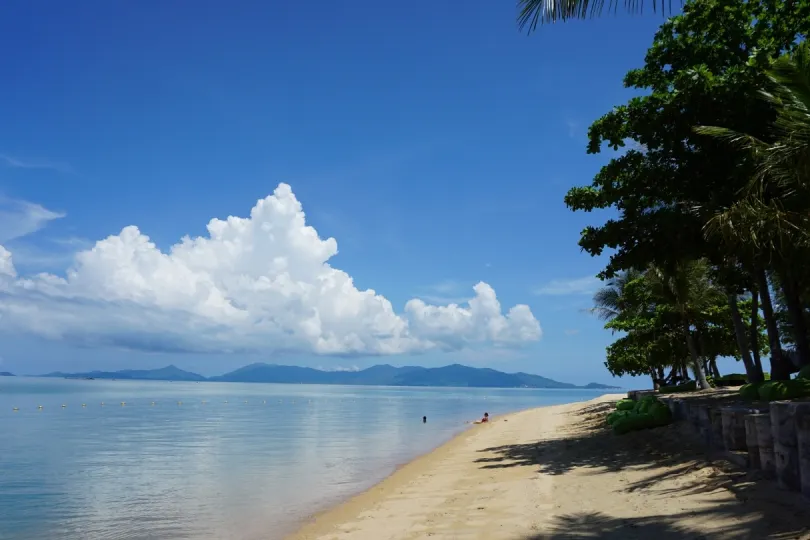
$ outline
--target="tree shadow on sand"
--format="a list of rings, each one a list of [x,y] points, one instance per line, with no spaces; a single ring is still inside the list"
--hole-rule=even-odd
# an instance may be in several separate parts
[[[507,445],[482,449],[480,453],[492,453],[493,457],[482,457],[476,460],[484,469],[494,469],[520,467],[537,467],[541,473],[552,475],[564,474],[574,468],[588,467],[612,471],[618,471],[631,466],[657,468],[663,465],[674,465],[704,459],[706,453],[695,443],[686,440],[689,434],[681,433],[681,426],[670,426],[663,428],[631,433],[619,438],[608,429],[596,427],[583,434],[522,444]],[[661,444],[663,438],[672,440],[675,446]]]
[[[475,461],[484,469],[527,467],[546,475],[563,475],[576,468],[579,474],[601,474],[631,469],[645,474],[634,474],[635,481],[617,483],[615,490],[623,492],[638,492],[642,500],[649,493],[675,499],[680,496],[706,494],[722,489],[733,493],[734,501],[729,503],[709,503],[699,511],[678,516],[678,507],[673,505],[673,515],[647,516],[626,519],[594,513],[556,516],[550,531],[530,537],[524,540],[595,539],[650,539],[655,540],[684,539],[804,539],[810,524],[810,508],[800,495],[777,490],[774,482],[762,478],[761,473],[746,471],[707,453],[704,446],[685,422],[619,436],[604,426],[604,415],[612,407],[601,405],[574,412],[562,412],[568,418],[561,424],[563,431],[532,443],[507,445],[481,449],[482,456]],[[688,529],[687,518],[701,520],[701,514],[712,523],[700,526],[703,533]]]
[[[617,518],[598,513],[580,513],[555,517],[547,532],[527,536],[520,540],[663,540],[760,540],[767,538],[774,540],[782,540],[804,538],[800,532],[789,527],[782,527],[777,523],[757,522],[756,517],[741,511],[737,505],[719,505],[698,513],[649,516],[640,518]],[[684,524],[688,520],[698,519],[722,522],[712,528],[711,532],[697,531]]]

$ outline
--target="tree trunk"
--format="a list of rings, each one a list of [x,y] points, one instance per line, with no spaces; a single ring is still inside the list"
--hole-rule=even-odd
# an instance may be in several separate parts
[[[786,300],[788,314],[792,324],[795,344],[801,367],[810,364],[810,344],[807,337],[807,330],[804,317],[804,313],[797,285],[792,272],[786,269],[782,273],[782,285]]]
[[[665,379],[665,384],[670,385],[675,384],[676,378],[678,377],[678,373],[680,368],[678,364],[673,365],[669,375]],[[663,369],[662,372],[663,374]]]
[[[699,388],[705,390],[706,390],[711,388],[707,380],[701,364],[690,328],[690,325],[684,313],[683,325],[683,329],[690,355],[691,360]]]
[[[656,392],[660,387],[659,380],[656,375],[656,372],[654,368],[650,368],[650,374],[653,384],[653,388]]]
[[[736,293],[728,293],[727,297],[737,342],[749,382],[761,382],[763,378],[761,371],[757,375],[748,347],[748,340],[746,336],[745,329],[739,310]]]
[[[711,360],[711,364],[712,370],[714,374],[714,377],[717,378],[721,377],[721,375],[717,366],[716,359],[717,358],[712,358]]]
[[[762,373],[762,368],[760,355],[759,351],[760,347],[759,338],[759,316],[758,293],[757,288],[752,288],[752,297],[751,320],[749,331],[751,346],[752,358],[755,370],[760,374]]]
[[[774,314],[767,277],[764,269],[760,267],[756,271],[759,290],[762,302],[762,308],[767,330],[770,351],[771,371],[771,376],[772,380],[788,380],[790,376],[790,371],[785,364],[785,360],[782,355],[781,342],[779,331]]]
[[[690,379],[689,372],[688,372],[686,360],[685,359],[681,361],[681,374],[683,378],[684,382]]]

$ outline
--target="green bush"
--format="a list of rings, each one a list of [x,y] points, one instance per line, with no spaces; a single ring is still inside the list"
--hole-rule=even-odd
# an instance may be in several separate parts
[[[760,399],[759,394],[759,389],[762,385],[767,383],[749,383],[744,385],[740,388],[738,392],[740,396],[744,399],[753,401]]]
[[[696,390],[697,386],[695,381],[686,381],[688,382],[678,385],[674,385],[661,387],[659,390],[660,393],[673,393],[688,392]]]
[[[634,403],[632,410],[619,410],[617,405],[617,410],[607,415],[606,421],[608,425],[612,426],[615,433],[620,435],[633,431],[666,425],[671,423],[672,419],[670,411],[667,405],[657,400],[655,396],[647,396],[633,403]]]
[[[715,380],[730,381],[747,381],[747,375],[739,373],[733,373],[731,374],[727,374],[720,377],[715,378]]]
[[[644,414],[648,412],[651,405],[657,401],[654,396],[648,396],[636,402],[633,412],[640,414]]]
[[[651,414],[643,413],[645,414],[632,414],[615,421],[612,427],[614,432],[619,435],[625,434],[629,432],[653,427],[655,422]]]
[[[636,403],[634,400],[628,399],[623,399],[618,401],[616,405],[616,409],[620,411],[626,411],[631,410],[635,407]]]
[[[747,383],[747,376],[744,374],[728,374],[714,379],[714,384],[718,387],[741,386]]]
[[[630,410],[617,410],[607,415],[607,423],[612,426],[618,419],[625,417],[632,414]]]
[[[769,381],[761,384],[758,390],[760,400],[768,401],[794,399],[804,397],[810,397],[810,380],[806,379],[796,379],[785,381]]]
[[[666,425],[672,422],[672,415],[670,410],[668,406],[663,403],[656,401],[650,408],[648,412],[654,419],[658,425]]]
[[[810,365],[802,367],[798,373],[797,378],[797,379],[810,380]]]

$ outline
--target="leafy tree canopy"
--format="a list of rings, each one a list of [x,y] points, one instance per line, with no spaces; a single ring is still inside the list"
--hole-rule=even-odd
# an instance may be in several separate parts
[[[700,0],[686,3],[683,14],[668,20],[659,30],[641,68],[626,74],[625,86],[650,91],[647,95],[636,97],[597,120],[589,129],[589,153],[599,153],[604,145],[617,150],[634,140],[635,147],[613,159],[599,171],[590,186],[571,189],[564,200],[571,209],[584,211],[614,207],[620,216],[599,226],[590,226],[581,233],[580,246],[591,255],[600,255],[606,248],[614,250],[603,276],[608,277],[628,268],[645,268],[652,263],[665,268],[679,261],[706,257],[719,265],[725,254],[716,240],[707,240],[702,232],[707,221],[720,209],[729,207],[756,169],[750,154],[730,147],[722,141],[697,135],[694,126],[715,124],[766,139],[775,116],[772,105],[758,98],[758,89],[768,84],[767,70],[779,53],[793,48],[810,30],[810,0],[761,2],[730,0]]]

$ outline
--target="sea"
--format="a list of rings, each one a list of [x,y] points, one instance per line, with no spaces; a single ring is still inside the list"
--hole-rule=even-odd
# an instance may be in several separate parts
[[[191,539],[277,540],[292,532],[310,516],[372,486],[406,462],[441,445],[487,412],[492,416],[533,407],[587,400],[604,393],[600,390],[428,388],[108,380],[75,380],[46,378],[0,377],[0,540]]]

